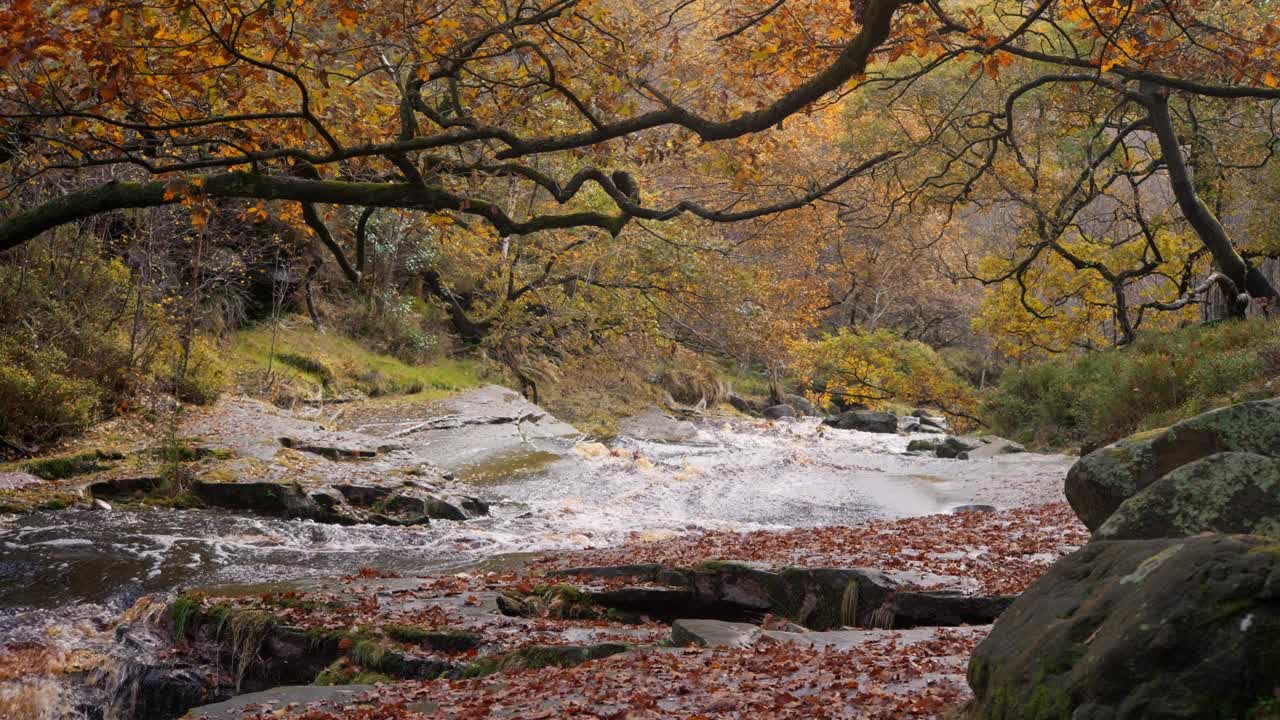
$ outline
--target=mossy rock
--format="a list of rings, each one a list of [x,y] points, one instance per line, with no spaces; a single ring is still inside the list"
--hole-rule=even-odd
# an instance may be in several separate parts
[[[1163,430],[1141,433],[1090,453],[1075,463],[1068,473],[1065,484],[1065,494],[1074,511],[1090,530],[1097,530],[1122,503],[1173,470],[1219,452],[1243,452],[1280,458],[1280,398],[1238,404],[1203,414],[1178,423]]]
[[[1231,452],[1215,454],[1173,470],[1121,504],[1097,531],[1097,537],[1103,539],[1173,538],[1195,535],[1205,531],[1280,536],[1280,460],[1252,453]]]
[[[966,714],[972,720],[1114,720],[1148,718],[1171,720],[1247,718],[1260,704],[1273,700],[1280,685],[1280,553],[1263,551],[1275,542],[1252,536],[1217,535],[1176,539],[1095,541],[1059,562],[1012,604],[973,654],[967,675],[975,697]]]

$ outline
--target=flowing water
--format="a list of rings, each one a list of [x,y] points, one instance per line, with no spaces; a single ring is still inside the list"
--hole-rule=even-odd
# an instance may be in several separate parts
[[[931,514],[971,501],[999,506],[1047,501],[1066,468],[1067,457],[1018,454],[990,460],[956,461],[902,455],[911,437],[831,430],[807,420],[771,425],[744,423],[702,425],[697,443],[666,445],[621,438],[608,446],[565,443],[556,454],[538,450],[492,458],[458,473],[491,503],[491,516],[462,522],[439,521],[423,527],[340,526],[202,510],[138,509],[60,511],[0,520],[0,647],[54,647],[58,653],[47,661],[73,665],[65,676],[85,680],[73,664],[91,662],[75,654],[111,653],[110,623],[142,595],[210,584],[295,582],[352,573],[369,566],[414,575],[457,569],[504,554],[609,545],[635,536],[657,539],[693,529],[770,529],[858,523],[869,519]],[[63,688],[20,687],[0,676],[0,716],[21,702],[43,703],[40,697],[6,701],[6,691],[58,695],[47,716],[76,715],[77,696]]]

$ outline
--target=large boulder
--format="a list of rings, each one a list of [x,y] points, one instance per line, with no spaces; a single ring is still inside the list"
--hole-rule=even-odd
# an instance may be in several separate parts
[[[816,406],[803,396],[794,394],[785,394],[783,398],[784,402],[794,408],[799,415],[814,417],[821,414]]]
[[[1108,539],[1173,538],[1199,534],[1206,531],[1280,536],[1280,460],[1251,453],[1230,452],[1215,454],[1173,470],[1121,504],[1098,530],[1095,536]]]
[[[792,418],[796,417],[796,409],[789,404],[780,404],[765,408],[762,414],[766,418],[772,420],[777,420],[785,418]]]
[[[823,424],[839,429],[879,433],[898,433],[898,418],[893,413],[865,410],[848,410],[823,421]]]
[[[1280,398],[1243,403],[1203,414],[1178,423],[1165,429],[1141,433],[1095,451],[1080,459],[1069,471],[1065,485],[1066,497],[1076,513],[1089,529],[1095,530],[1126,500],[1174,469],[1219,452],[1245,452],[1274,457],[1280,456]]]
[[[1274,717],[1255,713],[1274,706],[1280,684],[1280,543],[1254,536],[1215,535],[1189,538],[1129,541],[1096,541],[1060,561],[1013,603],[974,652],[967,675],[975,696],[967,712],[971,720],[1112,720]]]

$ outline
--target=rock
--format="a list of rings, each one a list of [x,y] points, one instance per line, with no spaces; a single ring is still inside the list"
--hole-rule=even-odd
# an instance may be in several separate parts
[[[956,514],[981,513],[988,513],[997,511],[994,506],[985,504],[963,504],[952,509],[952,512]]]
[[[350,504],[357,506],[371,506],[389,497],[394,490],[390,487],[371,485],[338,484],[333,486]]]
[[[688,607],[693,599],[693,593],[687,588],[675,587],[629,586],[619,588],[590,591],[592,601],[605,607],[645,613],[661,617]]]
[[[898,418],[898,431],[906,433],[918,432],[921,426],[920,421],[918,418],[910,416],[903,416]]]
[[[113,506],[103,500],[99,499],[94,499],[91,508],[96,510],[109,511],[113,510]]]
[[[322,433],[318,432],[310,437],[301,437],[283,436],[277,439],[281,446],[301,452],[316,454],[331,460],[353,460],[370,459],[376,457],[380,450],[390,450],[394,447],[371,447],[366,444],[356,443],[342,443],[340,433]]]
[[[671,625],[671,644],[677,646],[695,645],[701,647],[747,647],[760,638],[762,629],[753,624],[705,619],[678,619]]]
[[[976,446],[955,456],[959,459],[988,459],[1001,455],[1022,453],[1027,451],[1023,445],[997,436],[984,436],[976,439]]]
[[[1219,452],[1245,452],[1280,458],[1280,398],[1238,404],[1194,417],[1164,429],[1140,433],[1095,451],[1080,459],[1068,472],[1065,485],[1066,496],[1074,511],[1089,529],[1096,530],[1126,500],[1176,468]]]
[[[191,491],[199,499],[209,505],[230,509],[250,511],[290,518],[316,519],[327,515],[317,503],[306,495],[300,485],[266,482],[214,482],[198,480],[192,484]]]
[[[191,716],[205,720],[238,720],[264,707],[284,708],[293,705],[301,706],[324,703],[331,707],[353,703],[356,698],[375,689],[375,685],[335,685],[329,686],[302,685],[279,687],[264,691],[239,696],[233,699],[193,708]]]
[[[430,497],[425,499],[425,508],[422,514],[429,518],[459,521],[466,520],[467,516],[460,508],[442,499],[435,497]]]
[[[490,512],[490,507],[487,502],[479,498],[472,496],[462,496],[456,503],[466,513],[471,517],[489,516]]]
[[[763,409],[762,404],[730,392],[727,399],[728,403],[740,412],[749,415],[759,415]]]
[[[1228,452],[1211,455],[1173,470],[1122,503],[1097,530],[1096,537],[1106,539],[1174,538],[1209,532],[1238,533],[1280,536],[1280,460],[1252,453]]]
[[[1219,535],[1177,539],[1096,541],[1060,561],[1013,603],[974,653],[967,675],[975,696],[965,716],[977,720],[1043,720],[1069,718],[1076,720],[1181,719],[1261,717],[1258,709],[1274,706],[1280,673],[1280,545],[1260,537]]]
[[[902,591],[895,594],[887,604],[894,614],[893,627],[903,627],[979,625],[992,623],[1006,611],[1015,598],[1008,596],[997,596],[991,597],[971,596],[956,592],[922,592]]]
[[[954,437],[947,437],[935,448],[935,453],[937,457],[947,459],[960,459],[960,454],[966,454],[978,447],[978,443],[974,442],[970,442]]]
[[[799,415],[813,417],[819,416],[821,414],[815,406],[806,398],[800,395],[792,394],[784,394],[783,399],[784,403],[791,406]]]
[[[188,664],[166,664],[156,665],[136,664],[127,667],[115,688],[110,702],[112,717],[142,720],[170,720],[180,717],[190,708],[212,702],[223,701],[231,697],[231,689],[213,684],[207,674]]]
[[[906,449],[909,452],[927,452],[932,453],[936,452],[942,443],[936,440],[920,439],[916,439],[909,442]]]
[[[947,422],[945,417],[930,415],[927,410],[917,409],[912,412],[912,416],[919,419],[919,424],[922,432],[945,432],[947,429]]]
[[[155,476],[129,476],[109,479],[92,483],[86,487],[91,497],[98,498],[116,498],[143,495],[153,492],[163,484],[162,478]]]
[[[896,433],[898,429],[898,418],[891,413],[866,410],[848,410],[836,416],[825,419],[824,424],[838,429],[855,430],[878,433]]]
[[[657,564],[636,564],[634,565],[608,566],[592,566],[576,567],[550,571],[548,575],[563,577],[623,578],[633,578],[647,582],[655,581],[659,573],[665,569],[663,565]]]
[[[335,511],[345,503],[345,496],[334,488],[326,487],[310,491],[307,495],[308,499],[310,500],[323,510],[330,511]]]
[[[762,414],[766,418],[772,420],[777,420],[785,418],[792,418],[796,416],[796,411],[790,404],[780,404],[765,408]]]
[[[639,440],[663,443],[682,443],[694,440],[698,437],[698,430],[691,422],[678,420],[667,415],[656,407],[650,407],[638,415],[622,419],[618,425],[618,433]]]

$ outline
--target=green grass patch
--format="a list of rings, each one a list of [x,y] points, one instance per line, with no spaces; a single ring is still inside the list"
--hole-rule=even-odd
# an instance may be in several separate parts
[[[1273,395],[1264,384],[1280,373],[1280,336],[1275,327],[1260,318],[1198,326],[1167,333],[1144,333],[1129,347],[1057,359],[1004,372],[999,384],[984,395],[981,414],[994,432],[1034,446],[1061,448],[1108,443],[1138,431],[1162,427],[1215,408]]]
[[[394,357],[373,352],[353,340],[334,331],[319,334],[310,325],[294,320],[281,322],[276,329],[274,359],[272,361],[272,326],[265,324],[235,333],[227,353],[228,361],[241,384],[260,387],[268,380],[300,396],[333,397],[356,390],[371,397],[390,395],[419,395],[426,399],[442,397],[476,386],[480,383],[477,366],[471,362],[441,358],[424,365],[408,364]]]

